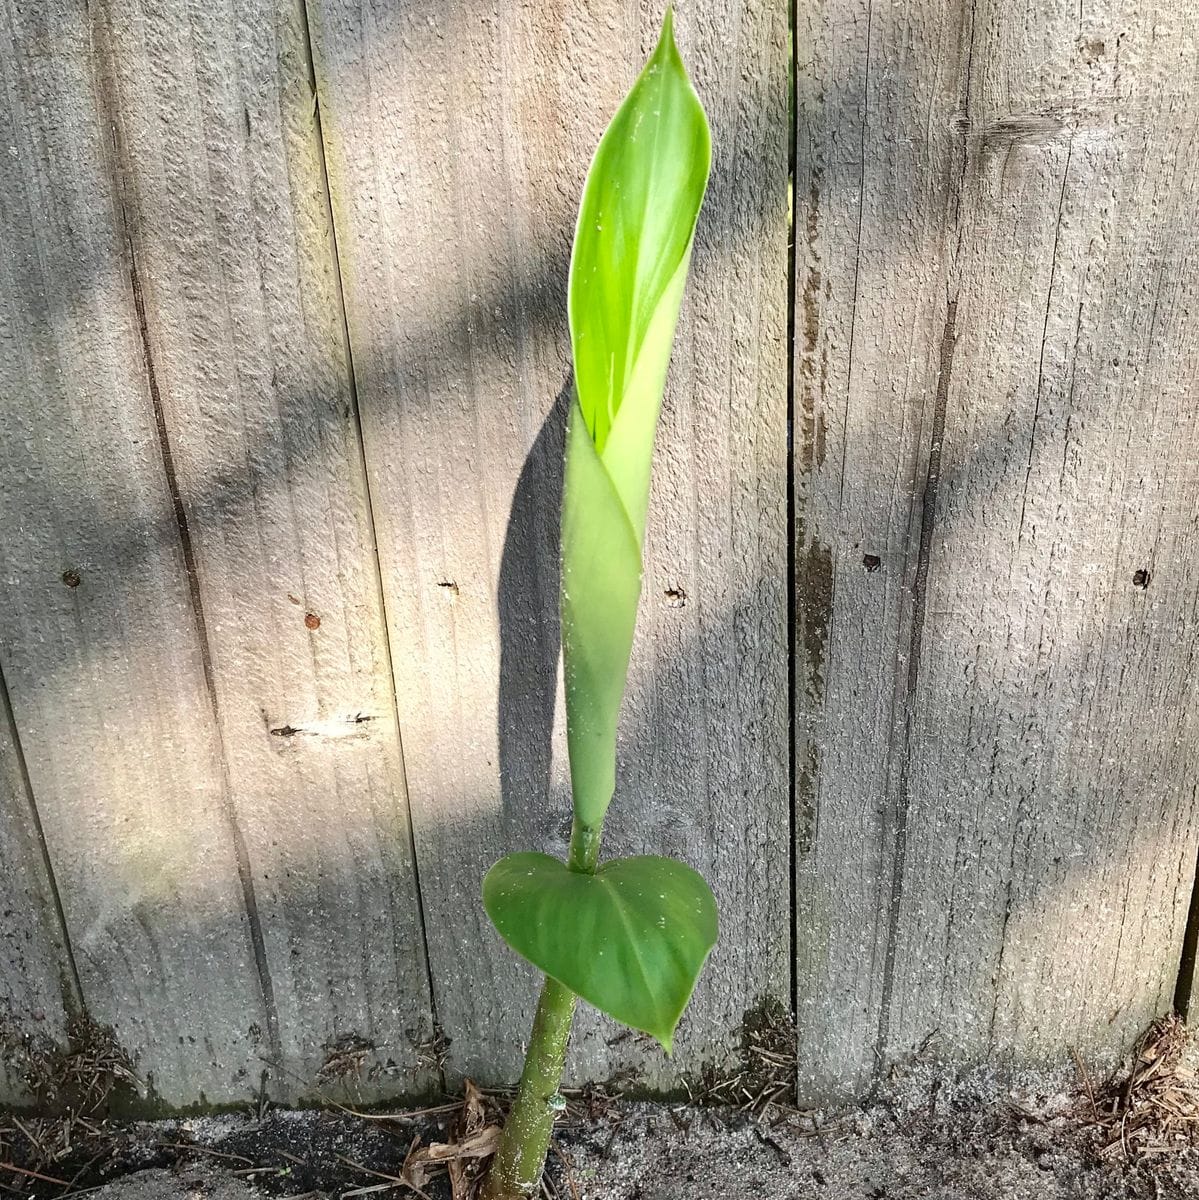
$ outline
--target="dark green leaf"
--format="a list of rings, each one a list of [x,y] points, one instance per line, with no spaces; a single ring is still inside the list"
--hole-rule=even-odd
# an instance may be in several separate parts
[[[605,862],[593,876],[574,872],[558,860],[540,853],[518,853],[499,861],[485,877],[483,892],[485,909],[508,944],[525,958],[596,1007],[628,1025],[653,1035],[669,1053],[674,1031],[717,936],[717,909],[708,885],[694,870],[675,860],[648,855]]]

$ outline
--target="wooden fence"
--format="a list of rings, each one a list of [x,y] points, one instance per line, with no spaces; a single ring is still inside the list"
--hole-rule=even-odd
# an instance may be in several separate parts
[[[10,1047],[0,1093],[21,1099],[20,1044],[65,1040],[72,1020],[109,1026],[161,1104],[417,1093],[448,1077],[513,1078],[534,999],[533,979],[489,930],[478,897],[483,870],[510,848],[565,850],[568,802],[558,670],[556,515],[568,363],[563,297],[573,214],[593,145],[655,35],[659,0],[40,0],[0,10],[0,1017]],[[587,1011],[572,1049],[573,1075],[667,1088],[737,1061],[744,1014],[774,1005],[797,1016],[801,1098],[844,1098],[914,1052],[966,1062],[1109,1062],[1174,998],[1199,845],[1199,139],[1195,5],[997,0],[749,0],[678,0],[680,40],[712,119],[716,156],[659,439],[644,594],[608,849],[681,854],[714,882],[723,932],[671,1061]]]

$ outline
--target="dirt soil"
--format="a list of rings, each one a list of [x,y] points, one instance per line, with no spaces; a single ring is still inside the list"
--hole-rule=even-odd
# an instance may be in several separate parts
[[[729,1108],[614,1101],[603,1097],[573,1100],[559,1129],[545,1195],[570,1200],[1056,1200],[1199,1200],[1199,1155],[1190,1121],[1167,1121],[1148,1135],[1132,1119],[1096,1120],[1100,1105],[1083,1089],[1063,1091],[1027,1078],[1018,1088],[979,1078],[952,1081],[931,1077],[904,1080],[868,1106],[823,1114],[772,1106],[760,1118]],[[397,1181],[417,1137],[420,1145],[453,1140],[456,1114],[449,1106],[429,1114],[361,1117],[342,1111],[289,1112],[145,1123],[110,1132],[110,1151],[75,1184],[91,1186],[94,1200],[254,1200],[262,1196],[406,1197],[418,1194]],[[9,1192],[16,1183],[27,1196],[62,1196],[63,1188],[9,1176],[0,1181]],[[448,1200],[452,1193],[444,1169],[436,1168],[421,1183],[429,1200]],[[48,1176],[71,1178],[62,1162]]]
[[[869,1104],[824,1112],[799,1110],[788,1099],[796,1071],[793,1052],[764,1026],[748,1037],[741,1071],[706,1082],[698,1103],[632,1102],[612,1098],[598,1088],[571,1095],[556,1130],[543,1195],[554,1200],[1199,1200],[1199,1044],[1177,1017],[1167,1015],[1146,1032],[1119,1072],[1100,1080],[1077,1059],[1075,1076],[1003,1078],[986,1069],[954,1070],[916,1059],[894,1069]],[[255,1200],[266,1197],[470,1200],[498,1138],[505,1101],[466,1084],[466,1095],[417,1112],[363,1114],[333,1100],[321,1111],[258,1110],[223,1116],[122,1124],[104,1118],[103,1103],[116,1079],[106,1057],[92,1055],[62,1097],[76,1097],[59,1118],[0,1116],[0,1192],[26,1200],[71,1200],[86,1193],[98,1200]],[[341,1081],[348,1098],[354,1080]]]

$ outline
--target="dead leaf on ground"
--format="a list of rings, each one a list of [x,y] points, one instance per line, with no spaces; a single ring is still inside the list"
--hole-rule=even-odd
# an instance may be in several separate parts
[[[492,1156],[498,1148],[502,1129],[497,1125],[489,1125],[462,1140],[449,1143],[433,1143],[416,1151],[411,1160],[415,1164],[447,1163],[456,1160],[486,1158]]]

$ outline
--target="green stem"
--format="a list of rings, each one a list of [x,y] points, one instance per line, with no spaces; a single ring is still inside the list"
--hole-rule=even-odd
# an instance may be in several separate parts
[[[560,1107],[559,1091],[576,998],[574,993],[552,978],[547,977],[540,997],[529,1047],[516,1098],[509,1113],[499,1147],[488,1177],[484,1200],[525,1200],[536,1193],[542,1173],[555,1117]]]
[[[583,826],[576,817],[573,821],[568,859],[568,865],[572,871],[587,874],[594,874],[596,870],[602,833],[602,824],[597,826]]]
[[[542,1174],[555,1118],[563,1105],[559,1094],[576,999],[575,994],[554,978],[545,977],[520,1083],[506,1122],[499,1147],[488,1176],[483,1200],[524,1200],[536,1194]],[[572,829],[568,866],[577,873],[594,874],[598,859],[601,828],[581,826],[576,817]]]

